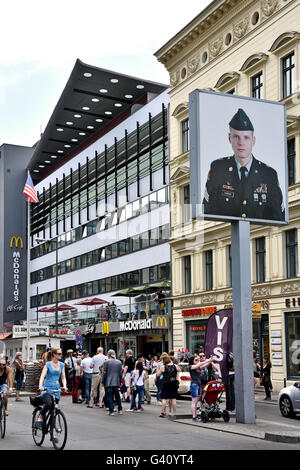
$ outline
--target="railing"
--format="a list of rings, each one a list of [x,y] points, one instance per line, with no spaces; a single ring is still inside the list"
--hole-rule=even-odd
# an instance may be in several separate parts
[[[108,310],[105,305],[96,308],[92,307],[83,311],[58,313],[58,327],[64,327],[68,325],[78,326],[93,323],[100,323],[104,321],[109,321],[113,322],[130,320],[135,319],[143,319],[150,318],[155,315],[160,315],[169,313],[169,301],[166,299],[164,303],[160,303],[156,301],[148,301],[138,302],[132,301],[132,304],[117,305],[114,307],[110,306]],[[55,315],[39,318],[40,325],[54,327],[55,323]]]

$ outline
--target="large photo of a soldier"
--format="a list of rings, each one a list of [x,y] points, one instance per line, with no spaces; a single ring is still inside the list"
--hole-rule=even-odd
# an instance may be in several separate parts
[[[202,211],[204,216],[209,215],[232,219],[242,219],[274,221],[284,223],[286,219],[286,153],[285,124],[283,109],[270,102],[273,106],[268,107],[268,101],[261,102],[244,99],[240,97],[228,97],[228,102],[223,94],[201,94],[205,96],[203,101],[211,101],[211,105],[200,105],[200,143],[201,195]],[[209,137],[213,134],[208,131],[209,125],[214,126],[215,137],[214,141]],[[214,107],[218,102],[217,95],[221,98],[219,110]],[[226,143],[225,154],[224,149],[225,145],[220,144],[220,140]]]

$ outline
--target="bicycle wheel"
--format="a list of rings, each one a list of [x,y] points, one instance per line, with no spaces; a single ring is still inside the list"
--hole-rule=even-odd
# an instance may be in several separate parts
[[[65,446],[67,439],[67,422],[65,417],[62,411],[61,410],[57,410],[55,414],[54,413],[53,422],[51,428],[51,440],[53,445],[56,450],[62,450]]]
[[[4,438],[6,429],[6,419],[4,403],[2,398],[0,398],[0,434],[1,438]]]
[[[45,434],[44,425],[43,428],[37,428],[36,426],[36,422],[38,417],[40,413],[40,408],[36,408],[33,413],[32,424],[32,433],[33,439],[35,443],[37,446],[41,446],[43,442],[45,437]]]

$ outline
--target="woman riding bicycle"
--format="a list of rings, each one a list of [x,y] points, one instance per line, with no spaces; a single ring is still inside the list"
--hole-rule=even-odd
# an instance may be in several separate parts
[[[48,352],[47,361],[42,371],[39,382],[39,388],[44,405],[38,418],[35,425],[39,428],[42,428],[44,418],[49,409],[53,406],[53,401],[52,397],[55,398],[55,402],[58,403],[60,399],[60,388],[59,381],[61,376],[63,387],[66,392],[68,391],[66,381],[66,377],[65,373],[64,364],[59,360],[62,356],[62,350],[59,348],[55,348]]]

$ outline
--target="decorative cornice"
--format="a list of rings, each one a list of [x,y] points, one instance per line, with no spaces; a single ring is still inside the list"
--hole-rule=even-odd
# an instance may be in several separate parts
[[[221,88],[228,85],[236,82],[240,78],[240,74],[236,72],[232,71],[234,72],[228,72],[224,74],[220,77],[215,85],[215,88]]]
[[[296,31],[290,31],[280,35],[273,43],[269,51],[269,52],[276,53],[280,52],[284,47],[288,47],[291,44],[300,40],[300,33]]]
[[[174,173],[170,178],[170,180],[172,183],[179,179],[183,177],[186,177],[190,175],[190,170],[189,168],[184,166],[181,166],[177,168],[177,169]]]
[[[160,62],[166,65],[168,61],[179,53],[189,44],[200,37],[207,31],[211,31],[213,27],[222,17],[226,15],[228,11],[238,4],[241,5],[240,0],[215,0],[196,17],[181,30],[163,46],[154,54]]]
[[[172,114],[173,117],[179,117],[177,116],[181,115],[189,110],[189,106],[188,102],[183,102],[185,103],[180,103],[174,110]]]
[[[267,61],[269,56],[263,52],[259,52],[259,53],[254,54],[247,58],[243,64],[240,70],[240,72],[246,72],[246,73],[250,72],[253,68],[258,66],[261,65]]]

